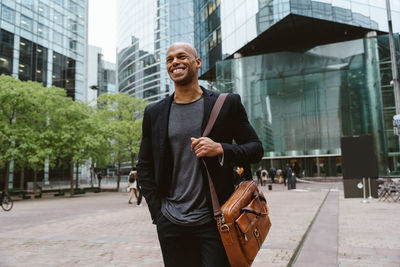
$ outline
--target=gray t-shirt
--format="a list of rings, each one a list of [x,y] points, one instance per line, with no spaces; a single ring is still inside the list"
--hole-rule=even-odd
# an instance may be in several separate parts
[[[190,138],[193,137],[197,138],[201,136],[201,127],[204,111],[204,100],[202,96],[200,99],[188,104],[184,104],[172,103],[169,118],[168,135],[172,153],[173,170],[171,188],[168,196],[162,200],[162,206],[161,210],[164,216],[172,222],[179,225],[200,225],[209,222],[212,218],[207,207],[202,174],[201,175],[200,163],[195,154],[190,148],[191,142]]]

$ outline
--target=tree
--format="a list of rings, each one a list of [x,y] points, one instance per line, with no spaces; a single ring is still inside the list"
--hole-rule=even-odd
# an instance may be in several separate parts
[[[81,163],[85,163],[89,158],[91,166],[91,184],[93,187],[94,169],[94,163],[96,163],[96,166],[105,168],[110,161],[111,148],[107,138],[107,128],[96,114],[93,108],[90,108],[90,115],[87,119],[86,124],[87,124],[86,133],[82,139],[82,149],[80,155],[75,156],[80,159]]]
[[[4,190],[8,192],[8,180],[10,168],[10,163],[14,158],[18,156],[19,148],[25,143],[17,138],[29,131],[29,124],[27,124],[26,115],[30,112],[32,105],[31,99],[29,95],[29,91],[27,90],[22,82],[12,76],[0,75],[0,160],[5,163],[6,170],[4,182]]]
[[[143,99],[132,97],[125,93],[121,93],[117,94],[104,94],[99,96],[98,101],[98,115],[101,121],[103,121],[103,127],[105,127],[105,131],[108,135],[108,140],[112,149],[112,153],[111,154],[113,162],[117,165],[117,188],[119,191],[121,168],[121,163],[130,160],[133,167],[140,146],[141,132],[141,125],[144,109],[148,102],[144,101]]]
[[[53,151],[52,143],[50,143],[48,137],[52,135],[52,129],[48,126],[49,118],[49,114],[54,113],[59,106],[60,103],[67,97],[64,89],[53,87],[49,88],[43,87],[40,83],[28,81],[29,82],[21,82],[24,91],[28,92],[29,96],[29,108],[25,109],[25,113],[19,113],[17,116],[16,121],[19,125],[18,130],[14,133],[14,137],[18,145],[14,157],[21,169],[21,187],[23,187],[23,172],[26,167],[31,168],[34,172],[34,191],[36,191],[37,176],[37,172],[44,169],[45,160],[49,158]]]
[[[85,158],[87,154],[83,153],[84,142],[90,130],[90,108],[86,103],[73,101],[71,98],[61,98],[57,108],[49,116],[49,126],[51,134],[49,137],[49,141],[54,152],[51,158],[52,163],[58,158],[64,159],[68,161],[70,169],[69,176],[70,176],[71,196],[74,194],[74,174],[73,172],[74,164]]]

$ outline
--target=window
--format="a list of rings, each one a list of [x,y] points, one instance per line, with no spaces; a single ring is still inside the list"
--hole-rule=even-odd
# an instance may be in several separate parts
[[[78,27],[77,21],[70,18],[68,21],[68,29],[74,33],[77,33]]]
[[[84,12],[84,8],[78,5],[78,4],[71,0],[68,0],[68,10],[69,10],[74,14],[78,15],[81,18],[83,18]]]
[[[76,52],[83,54],[84,54],[84,47],[82,43],[77,42],[76,47]]]
[[[32,31],[33,29],[33,23],[32,19],[29,18],[23,15],[21,15],[21,21],[20,19],[21,24],[21,28],[23,28],[27,30]]]
[[[214,0],[210,0],[208,4],[208,14],[211,15],[214,11],[216,8],[216,4]]]
[[[41,1],[39,1],[38,9],[38,13],[43,16],[47,18],[49,17],[49,7]]]
[[[75,71],[76,69],[75,64],[75,60],[74,60],[56,52],[53,52],[53,64],[52,81],[52,85],[62,88],[65,88],[67,91],[67,95],[75,100]]]
[[[77,45],[77,41],[75,40],[70,39],[69,42],[69,48],[72,50],[76,51]]]
[[[21,0],[21,4],[32,10],[34,10],[34,0]]]
[[[11,23],[14,23],[14,19],[15,15],[14,14],[14,10],[4,5],[2,5],[2,12],[1,17],[2,19]]]
[[[31,80],[34,81],[42,82],[44,86],[46,86],[47,78],[47,50],[46,48],[28,40],[21,38],[20,43],[19,65],[18,68],[18,78],[23,81]]]
[[[4,30],[0,30],[0,74],[5,74],[10,75],[12,74],[13,64],[13,45],[14,35]]]
[[[54,0],[55,3],[61,6],[63,6],[64,2],[63,0]]]
[[[63,15],[55,10],[54,9],[53,20],[54,22],[60,25],[63,25]]]
[[[60,33],[56,31],[53,31],[53,42],[59,44],[59,45],[63,45],[63,35]]]
[[[38,35],[43,38],[46,39],[50,38],[49,37],[49,29],[48,27],[44,25],[39,23],[38,26]]]
[[[82,24],[78,24],[77,27],[77,33],[82,36],[84,36],[85,32],[84,30],[84,26]]]
[[[214,48],[217,44],[217,32],[216,30],[212,32],[209,37],[209,48],[210,50]]]

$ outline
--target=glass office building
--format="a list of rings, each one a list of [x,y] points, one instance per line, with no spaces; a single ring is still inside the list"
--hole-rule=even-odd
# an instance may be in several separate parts
[[[1,30],[0,35],[0,74],[12,75],[22,80],[29,80],[41,82],[45,86],[54,85],[66,89],[68,96],[78,100],[83,100],[84,82],[84,67],[87,38],[87,1],[67,0],[0,0],[1,13],[0,26]]]
[[[90,104],[95,104],[98,96],[105,93],[116,93],[116,64],[103,60],[102,48],[90,45],[88,47],[87,59],[88,57],[87,69],[87,73],[86,88],[90,88],[86,94],[86,101],[92,103]]]
[[[193,1],[189,0],[151,0],[147,1],[135,0],[119,0],[117,6],[118,18],[117,23],[118,27],[117,40],[117,58],[118,92],[126,92],[136,97],[140,97],[150,101],[156,101],[170,94],[173,90],[173,86],[167,74],[165,60],[168,47],[174,42],[181,41],[193,43]]]
[[[395,113],[393,88],[390,84],[391,74],[388,36],[384,34],[388,31],[385,1],[330,0],[326,1],[296,0],[235,1],[213,0],[196,0],[194,5],[202,11],[196,16],[195,45],[204,61],[200,78],[214,81],[220,91],[240,93],[250,119],[262,141],[265,152],[263,160],[263,166],[283,167],[286,163],[298,162],[304,176],[342,176],[340,137],[345,136],[369,134],[373,135],[380,175],[399,172],[399,145],[397,136],[393,135],[392,117]],[[400,1],[391,1],[394,32],[400,31]],[[400,52],[397,45],[398,61]]]

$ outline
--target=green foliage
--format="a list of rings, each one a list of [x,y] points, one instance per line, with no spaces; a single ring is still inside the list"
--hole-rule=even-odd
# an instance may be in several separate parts
[[[99,96],[98,101],[98,107],[97,116],[102,123],[101,127],[107,135],[111,150],[112,160],[116,163],[131,160],[133,163],[139,150],[141,135],[141,127],[144,110],[148,102],[141,99],[132,97],[125,93],[119,93],[117,94],[104,94]]]
[[[134,161],[139,149],[141,134],[141,122],[146,102],[141,99],[131,97],[126,94],[111,94],[101,95],[98,100],[98,105],[94,107],[82,102],[77,102],[66,96],[65,90],[60,88],[52,87],[47,88],[36,82],[23,82],[11,76],[0,75],[0,163],[9,162],[13,160],[20,166],[24,168],[30,168],[36,171],[43,169],[45,160],[48,159],[51,166],[57,165],[57,159],[67,159],[71,163],[82,163],[90,159],[100,167],[106,167],[110,161],[118,163],[128,160]]]

